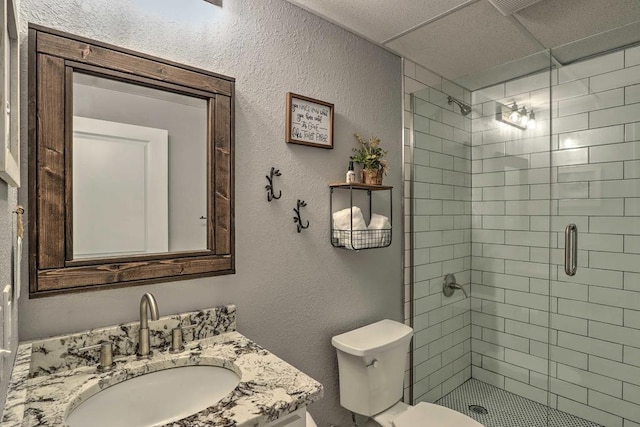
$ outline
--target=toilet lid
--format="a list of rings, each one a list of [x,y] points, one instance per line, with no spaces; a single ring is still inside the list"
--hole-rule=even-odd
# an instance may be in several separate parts
[[[442,406],[424,402],[421,402],[393,420],[394,427],[415,427],[419,426],[424,427],[483,427],[483,425],[461,413]]]

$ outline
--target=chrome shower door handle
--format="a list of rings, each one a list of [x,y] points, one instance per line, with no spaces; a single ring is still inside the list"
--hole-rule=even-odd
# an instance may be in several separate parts
[[[577,226],[574,224],[568,224],[565,229],[565,267],[564,265],[565,273],[569,276],[574,276],[577,271],[578,243]]]

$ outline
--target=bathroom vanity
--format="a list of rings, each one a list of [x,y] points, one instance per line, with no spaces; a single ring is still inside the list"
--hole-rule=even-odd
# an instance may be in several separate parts
[[[211,403],[194,413],[180,415],[184,409],[176,405],[174,416],[152,425],[183,426],[269,426],[274,425],[296,427],[305,425],[306,406],[320,399],[324,393],[322,385],[282,360],[235,330],[235,306],[230,305],[165,317],[149,322],[151,358],[136,357],[139,323],[129,323],[85,332],[24,343],[19,348],[8,394],[2,425],[6,427],[21,426],[66,426],[69,415],[89,399],[98,396],[104,390],[133,378],[137,379],[153,373],[192,366],[222,367],[238,376],[238,385],[229,393],[215,396],[216,383],[204,386],[203,393],[211,393]],[[103,371],[98,368],[99,352],[79,350],[108,341],[112,343],[114,368]],[[182,327],[185,333],[184,351],[170,352],[172,331]],[[167,393],[180,394],[180,389],[172,388]]]

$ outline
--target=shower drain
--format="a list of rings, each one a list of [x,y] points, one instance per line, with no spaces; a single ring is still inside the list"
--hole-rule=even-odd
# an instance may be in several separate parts
[[[469,408],[470,411],[476,414],[483,415],[484,415],[488,414],[488,410],[484,407],[479,405],[470,405]]]

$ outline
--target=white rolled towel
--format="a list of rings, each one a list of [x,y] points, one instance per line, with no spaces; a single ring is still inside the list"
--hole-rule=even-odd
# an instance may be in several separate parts
[[[371,217],[370,223],[368,227],[369,230],[374,230],[391,229],[391,225],[389,219],[385,216],[377,214],[373,214]]]
[[[352,240],[352,235],[351,231],[358,231],[367,230],[367,226],[360,208],[354,206],[351,208],[347,208],[333,213],[333,229],[338,231],[333,231],[333,237],[338,239],[338,244],[349,249],[360,249],[365,246],[359,242],[360,233],[355,233]]]
[[[385,246],[390,243],[391,235],[391,224],[388,218],[385,216],[377,214],[372,214],[369,226],[368,227],[369,230],[382,230],[378,233],[372,233],[372,238],[377,246]]]
[[[366,230],[367,226],[360,208],[354,205],[352,208],[347,208],[333,213],[333,228],[337,230]]]

